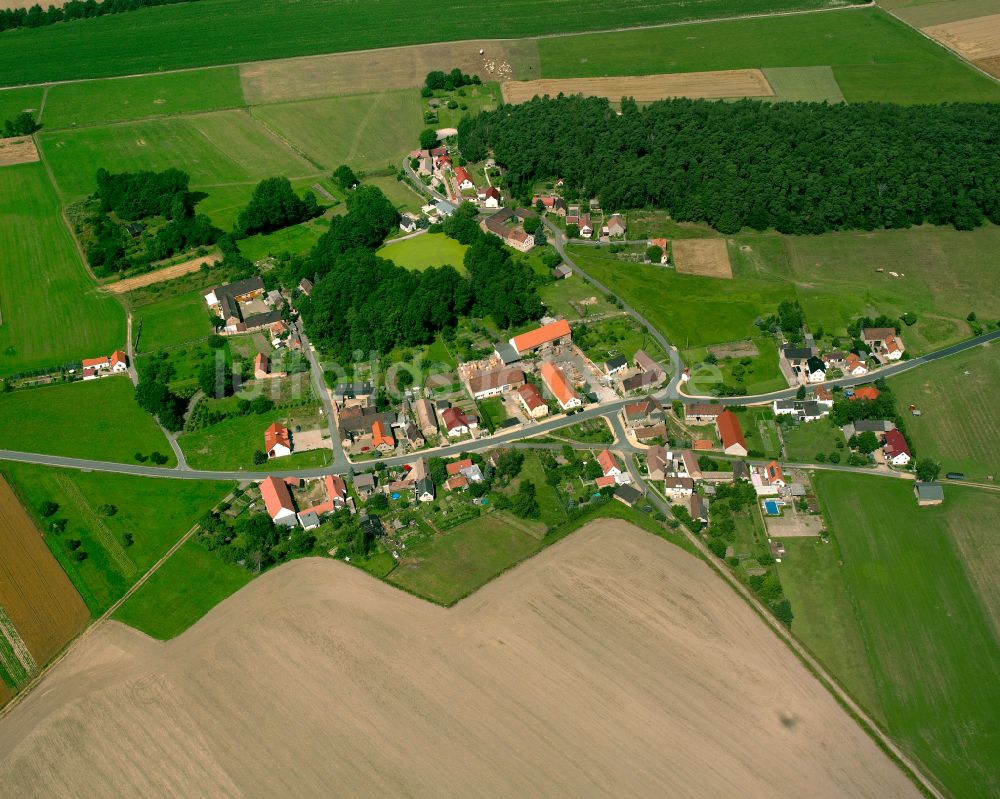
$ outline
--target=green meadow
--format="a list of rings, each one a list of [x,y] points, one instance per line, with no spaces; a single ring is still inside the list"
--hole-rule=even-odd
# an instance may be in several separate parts
[[[588,0],[505,0],[502,10],[490,4],[459,3],[454,0],[417,9],[405,0],[383,0],[365,5],[362,14],[356,4],[313,0],[263,4],[248,8],[244,0],[203,0],[197,3],[170,5],[32,30],[22,29],[6,32],[0,55],[0,75],[7,85],[57,80],[124,75],[324,53],[466,39],[487,35],[494,38],[517,37],[790,10],[829,7],[829,0],[702,0],[694,6],[683,0],[628,0],[618,4],[611,19],[604,4]]]
[[[267,234],[260,234],[243,239],[238,242],[239,251],[249,260],[254,262],[269,256],[278,256],[284,253],[299,255],[308,253],[330,226],[326,220],[320,218],[289,227]]]
[[[28,464],[6,463],[0,467],[42,529],[47,530],[46,541],[95,617],[105,611],[184,535],[196,521],[219,502],[235,484],[222,482],[144,477],[95,472],[87,473]],[[60,507],[50,519],[37,518],[38,508],[46,501],[53,501]],[[59,534],[49,529],[53,520],[66,520],[65,530]],[[108,517],[99,510],[105,505],[113,505],[117,511]],[[70,540],[80,540],[79,550],[70,549]],[[77,550],[87,554],[82,560],[75,555]],[[126,534],[132,535],[132,544],[127,543]]]
[[[1000,759],[1000,731],[994,721],[1000,709],[1000,635],[1000,584],[993,560],[983,556],[998,551],[987,522],[1000,514],[1000,496],[977,489],[946,486],[946,501],[941,507],[918,508],[909,481],[824,472],[813,478],[831,532],[832,544],[794,543],[778,570],[796,615],[792,629],[846,687],[879,718],[896,741],[927,766],[951,794],[959,799],[996,795],[1000,787],[996,764]]]
[[[133,312],[133,332],[136,337],[135,345],[137,352],[148,353],[209,336],[213,331],[210,314],[201,290],[168,298],[135,308]]]
[[[879,101],[903,103],[1000,101],[1000,85],[878,8],[853,10],[840,13],[794,15],[764,19],[733,20],[687,26],[539,39],[540,68],[544,77],[559,78],[724,70],[728,69],[829,66],[847,102]]]
[[[81,358],[108,354],[125,343],[125,314],[114,297],[100,293],[85,271],[71,237],[61,218],[58,201],[42,164],[27,164],[3,168],[0,172],[0,348],[0,376],[14,374],[21,371],[68,364]]]
[[[284,137],[295,147],[324,169],[331,170],[344,163],[359,169],[381,169],[389,166],[396,167],[401,157],[416,146],[419,133],[423,128],[421,98],[414,89],[365,95],[353,95],[253,107],[251,114]]]
[[[442,233],[426,233],[400,241],[388,243],[377,252],[380,257],[390,260],[402,267],[419,270],[446,265],[451,265],[460,272],[465,273],[463,262],[465,251],[469,248]]]
[[[64,383],[0,394],[0,439],[5,449],[71,457],[127,463],[135,463],[134,455],[138,452],[148,455],[155,450],[168,457],[167,467],[176,463],[169,443],[154,419],[136,404],[132,384],[127,376],[113,376],[95,380]]]
[[[24,111],[31,111],[37,114],[41,107],[44,90],[42,86],[33,86],[0,91],[0,124],[7,120],[12,119]]]
[[[165,640],[179,635],[220,602],[250,582],[253,576],[247,569],[224,561],[217,553],[210,552],[195,540],[189,540],[176,551],[133,596],[128,599],[115,614],[114,618],[155,638]]]
[[[225,68],[134,77],[111,80],[87,81],[59,84],[49,87],[42,121],[46,129],[66,128],[241,107],[244,103],[238,67]]]

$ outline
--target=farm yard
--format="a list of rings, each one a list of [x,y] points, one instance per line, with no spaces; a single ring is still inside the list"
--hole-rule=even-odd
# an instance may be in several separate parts
[[[809,568],[779,566],[779,573],[797,611],[793,629],[858,699],[864,700],[903,747],[928,766],[952,795],[960,799],[985,796],[997,791],[995,764],[1000,753],[1000,737],[991,721],[1000,707],[1000,688],[991,675],[1000,670],[998,578],[988,553],[996,551],[995,537],[982,522],[1000,514],[1000,498],[990,492],[947,485],[942,507],[917,508],[911,482],[824,472],[813,477],[833,542],[814,546],[839,547],[840,566],[836,554],[815,556],[815,564],[832,570],[814,574]],[[826,623],[837,607],[843,610],[831,627]],[[809,544],[798,544],[788,552],[794,555]]]
[[[901,411],[905,416],[907,405],[915,404],[922,415],[906,417],[907,430],[920,456],[928,456],[941,463],[944,471],[962,472],[968,480],[983,481],[1000,475],[1000,464],[996,444],[1000,438],[1000,362],[993,344],[945,358],[892,378],[888,383],[897,396]]]
[[[46,546],[43,539],[6,481],[0,475],[0,550],[5,554],[0,560],[0,682],[8,696],[28,678],[36,668],[43,666],[84,627],[89,617],[86,606]],[[6,698],[0,692],[0,707]]]
[[[113,298],[101,295],[86,273],[69,234],[60,219],[58,203],[42,165],[34,164],[3,168],[0,183],[0,288],[0,376],[15,374],[23,371],[66,364],[80,358],[110,352],[123,344],[125,337],[125,315]],[[38,264],[46,264],[45,280],[38,280]]]
[[[82,597],[92,616],[98,616],[108,608],[208,511],[222,500],[233,483],[156,478],[58,469],[29,464],[6,463],[0,469],[40,527],[46,531],[45,542]],[[42,518],[39,510],[45,502],[54,502],[58,507],[51,516]],[[63,523],[65,528],[58,532],[52,525]],[[115,508],[113,515],[107,515],[107,505]]]
[[[616,103],[623,97],[632,97],[636,102],[645,103],[672,97],[682,97],[712,99],[747,97],[770,97],[775,94],[763,73],[755,69],[700,72],[606,78],[549,78],[526,81],[507,81],[502,84],[504,102],[515,104],[525,102],[536,96],[555,96],[559,94],[605,97]]]
[[[9,85],[57,80],[130,75],[158,71],[426,43],[467,40],[488,30],[493,39],[603,29],[609,25],[604,5],[597,3],[540,2],[536,0],[510,0],[500,16],[492,6],[446,3],[437,8],[433,25],[403,24],[413,8],[402,0],[386,0],[358,14],[355,6],[316,0],[260,7],[247,14],[243,0],[203,0],[197,4],[160,6],[137,13],[106,16],[84,24],[56,25],[34,30],[12,30],[0,58],[0,74]],[[845,5],[837,0],[701,0],[695,8],[681,0],[658,0],[623,5],[614,18],[616,27]],[[190,46],[190,30],[199,31],[198,46]],[[75,53],[71,66],[64,55],[68,52]]]
[[[168,442],[153,418],[139,407],[134,398],[134,388],[127,376],[112,376],[97,380],[52,385],[0,394],[0,437],[6,449],[126,463],[135,463],[134,454],[140,452],[147,456],[156,451],[167,457],[166,467],[177,464]]]

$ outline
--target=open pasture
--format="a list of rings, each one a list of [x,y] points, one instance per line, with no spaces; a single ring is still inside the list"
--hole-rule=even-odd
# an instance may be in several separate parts
[[[733,275],[726,243],[724,239],[684,239],[673,242],[672,250],[677,272],[681,274],[692,275],[722,279],[732,279]]]
[[[955,471],[964,473],[969,480],[985,481],[989,476],[1000,477],[1000,458],[997,453],[997,443],[1000,439],[1000,356],[994,343],[927,364],[891,379],[890,384],[896,394],[903,413],[909,404],[915,404],[922,413],[919,417],[906,417],[907,430],[920,456],[930,457],[942,464],[944,472]]]
[[[42,666],[85,626],[89,616],[82,599],[52,555],[32,521],[5,480],[0,474],[0,553],[0,610],[13,626],[13,630],[28,651],[35,666]],[[0,630],[0,647],[4,633]]]
[[[49,87],[42,121],[48,130],[165,116],[236,108],[244,105],[238,69],[234,66],[214,69],[132,77],[110,80],[86,81],[59,84]]]
[[[0,90],[0,124],[9,119],[11,120],[23,111],[29,111],[35,113],[37,119],[38,112],[41,108],[44,88],[39,86],[17,88]]]
[[[605,4],[587,0],[507,0],[501,10],[490,4],[449,1],[419,8],[404,0],[381,0],[363,5],[316,0],[248,5],[245,0],[203,0],[197,3],[160,6],[135,12],[29,30],[8,31],[0,55],[0,77],[8,85],[58,80],[141,74],[168,70],[438,42],[452,42],[484,35],[500,39],[751,14],[847,5],[846,0],[703,0],[694,5],[684,0],[629,0],[618,5],[610,18]],[[449,59],[431,68],[450,68]]]
[[[0,376],[15,374],[22,371],[66,364],[81,358],[109,353],[123,344],[125,337],[125,316],[119,304],[111,297],[100,293],[86,273],[68,231],[61,220],[57,199],[42,164],[27,164],[3,169],[0,181],[0,356]]]
[[[779,101],[844,102],[845,98],[831,68],[827,66],[816,66],[814,67],[777,67],[764,69],[763,73],[774,92],[774,99]]]
[[[173,466],[175,462],[170,446],[154,419],[136,404],[132,382],[125,376],[113,376],[90,381],[58,384],[0,394],[0,439],[5,449],[127,463],[134,463],[134,454],[158,451],[170,458],[166,465]]]
[[[784,67],[829,66],[848,102],[873,101],[908,103],[1000,100],[1000,87],[881,9],[867,8],[834,13],[796,15],[759,19],[735,20],[677,27],[540,39],[538,43],[542,78],[567,78]]]
[[[243,256],[254,262],[269,256],[278,256],[286,252],[295,255],[307,254],[329,228],[329,222],[322,218],[318,218],[266,234],[258,234],[238,241],[238,247]]]
[[[991,605],[1000,595],[995,565],[966,561],[962,547],[975,550],[977,541],[984,541],[986,521],[1000,514],[1000,496],[983,490],[946,486],[943,506],[917,508],[911,482],[825,472],[814,475],[814,484],[843,564],[829,563],[848,591],[887,728],[896,740],[929,768],[951,794],[959,799],[995,795],[1000,787],[995,765],[1000,757],[1000,731],[992,721],[1000,709],[1000,684],[993,678],[1000,670],[1000,647],[994,625],[999,609]],[[828,601],[823,581],[808,572],[781,569],[782,582],[801,580],[789,593],[812,593],[814,603]],[[828,628],[811,624],[798,625],[798,614],[810,612],[807,605],[797,607],[794,629],[815,652],[829,652]],[[858,676],[867,682],[859,665],[847,668],[847,658],[838,658],[827,664],[851,691]],[[840,641],[858,640],[853,632],[834,632]],[[870,693],[870,687],[858,686],[859,697]]]
[[[463,274],[466,271],[463,262],[465,251],[469,248],[442,233],[427,233],[393,243],[388,243],[377,252],[378,256],[392,261],[398,265],[410,269],[422,270],[431,267],[450,265]]]
[[[762,72],[757,69],[743,69],[712,72],[699,72],[601,78],[552,78],[518,81],[507,81],[502,84],[504,102],[515,104],[525,102],[536,96],[577,95],[605,97],[615,102],[627,96],[641,103],[676,97],[715,99],[745,97],[771,97],[774,92]]]
[[[0,138],[0,167],[10,166],[19,164],[37,162],[40,158],[33,137],[27,137]]]
[[[133,331],[137,352],[150,353],[198,339],[207,338],[213,331],[210,312],[200,291],[178,295],[135,308],[133,314]]]
[[[484,81],[535,78],[539,76],[537,42],[533,39],[514,40],[473,40],[454,43],[438,43],[249,63],[239,66],[243,89],[248,104],[258,104],[422,87],[428,71],[458,68],[468,74],[476,74]]]
[[[419,134],[423,127],[420,93],[411,90],[364,94],[253,107],[252,114],[281,135],[323,169],[332,169],[343,163],[362,169],[376,169],[398,164],[400,158],[416,146]]]
[[[66,520],[66,527],[63,533],[48,531],[45,542],[80,593],[93,616],[99,615],[115,601],[233,487],[233,483],[158,478],[58,469],[31,464],[7,463],[1,468],[40,525],[47,528],[53,519]],[[37,519],[38,509],[44,501],[53,501],[60,507],[49,520]],[[79,540],[86,557],[79,561],[67,544],[72,539]],[[117,511],[109,517],[100,512],[102,505],[113,505]],[[126,534],[132,534],[132,544],[127,543]]]

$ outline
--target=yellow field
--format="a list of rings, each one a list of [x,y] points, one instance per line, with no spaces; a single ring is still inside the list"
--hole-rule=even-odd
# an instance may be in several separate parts
[[[24,163],[38,162],[39,157],[34,140],[30,137],[0,139],[0,167]]]
[[[1000,76],[1000,14],[994,14],[922,28],[923,32],[991,74]]]
[[[535,96],[555,96],[559,94],[605,97],[615,101],[627,96],[639,102],[648,102],[675,97],[718,99],[740,97],[772,97],[774,92],[763,73],[756,68],[721,71],[665,74],[623,77],[550,79],[504,82],[502,86],[504,101],[515,104],[528,101]]]
[[[725,279],[732,279],[733,275],[726,241],[722,239],[678,239],[671,244],[677,273]]]

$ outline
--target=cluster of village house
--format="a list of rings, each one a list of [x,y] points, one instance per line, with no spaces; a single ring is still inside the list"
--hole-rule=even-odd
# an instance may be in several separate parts
[[[894,328],[864,328],[862,332],[862,340],[869,351],[833,351],[822,354],[809,336],[802,346],[785,345],[781,348],[780,366],[790,385],[797,385],[821,383],[828,379],[828,374],[833,370],[837,370],[844,376],[863,376],[876,366],[891,363],[901,359],[904,352],[904,344]]]
[[[127,354],[121,350],[116,350],[109,356],[101,356],[83,359],[82,364],[82,379],[86,381],[116,374],[126,373],[128,369],[128,361]]]
[[[281,346],[289,332],[289,326],[284,322],[281,310],[286,301],[278,290],[266,291],[262,278],[256,275],[249,278],[213,288],[203,296],[207,305],[221,320],[220,332],[224,334],[236,334],[268,330],[274,346]],[[294,336],[286,344],[293,349],[301,349],[301,342]]]

